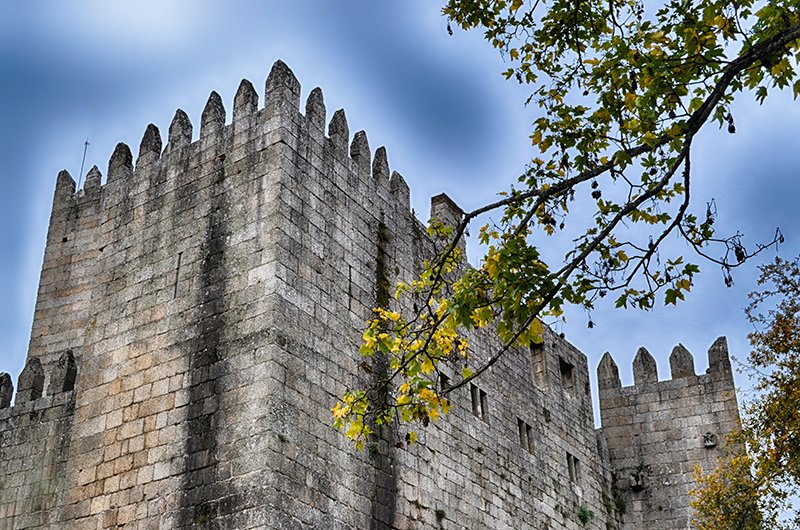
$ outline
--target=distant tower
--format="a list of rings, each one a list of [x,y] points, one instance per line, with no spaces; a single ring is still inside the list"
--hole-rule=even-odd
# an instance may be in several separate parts
[[[669,529],[688,528],[690,512],[688,491],[693,487],[692,472],[696,464],[707,470],[713,468],[721,454],[721,446],[726,435],[741,426],[726,340],[721,337],[715,341],[708,353],[710,367],[707,374],[695,375],[693,355],[680,344],[674,348],[670,357],[671,380],[658,381],[656,362],[646,349],[640,348],[633,362],[634,387],[621,387],[617,366],[609,354],[605,354],[598,368],[599,393],[603,437],[607,443],[611,466],[615,473],[615,490],[624,504],[623,529]]]

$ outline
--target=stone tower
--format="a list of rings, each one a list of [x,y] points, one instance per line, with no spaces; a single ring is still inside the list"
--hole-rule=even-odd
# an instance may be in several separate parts
[[[690,515],[687,497],[693,483],[692,474],[696,465],[708,470],[716,464],[726,434],[740,427],[739,413],[725,338],[718,338],[708,351],[709,368],[706,374],[696,375],[692,354],[679,344],[670,355],[671,380],[659,381],[655,361],[646,349],[640,348],[633,362],[634,386],[621,388],[617,366],[607,352],[598,366],[598,376],[602,429],[615,475],[615,489],[626,507],[625,520],[628,528],[685,528]]]
[[[331,425],[330,408],[345,389],[366,381],[357,346],[371,308],[384,301],[386,284],[412,278],[434,245],[410,210],[409,189],[401,175],[390,171],[385,148],[372,151],[363,130],[351,137],[344,111],[336,110],[328,124],[321,89],[312,89],[301,112],[301,85],[280,60],[267,77],[263,106],[251,82],[241,82],[229,121],[220,96],[212,92],[200,121],[199,139],[193,141],[190,118],[179,109],[170,125],[165,147],[157,127],[147,126],[135,160],[127,145],[119,144],[110,160],[104,183],[99,169],[91,168],[80,191],[66,171],[58,175],[27,363],[11,408],[12,382],[0,375],[0,529],[71,528],[478,529],[637,529],[640,521],[661,521],[647,528],[686,528],[688,500],[684,481],[676,490],[671,481],[694,462],[707,463],[717,450],[695,445],[697,433],[722,435],[735,426],[735,396],[722,353],[712,358],[712,375],[696,377],[681,352],[676,380],[658,383],[645,357],[635,387],[621,389],[610,358],[601,365],[604,430],[594,428],[586,356],[549,331],[542,346],[511,351],[475,384],[454,393],[452,414],[423,431],[419,445],[397,444],[400,433],[390,429],[359,453]],[[455,223],[463,213],[448,197],[434,197],[431,214],[445,222]],[[471,339],[476,359],[485,359],[498,345],[492,333],[482,332]],[[643,490],[624,482],[633,469],[641,471]],[[661,432],[673,437],[665,454],[655,450]],[[666,495],[674,504],[655,504]]]

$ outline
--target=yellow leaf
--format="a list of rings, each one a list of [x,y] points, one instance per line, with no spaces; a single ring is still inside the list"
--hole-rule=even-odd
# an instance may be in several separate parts
[[[332,412],[334,418],[338,420],[341,419],[348,413],[349,407],[344,406],[341,402],[337,402],[337,404],[333,407]]]
[[[435,368],[434,364],[433,363],[430,358],[426,358],[422,363],[421,368],[422,373],[427,375],[428,374],[432,372]]]

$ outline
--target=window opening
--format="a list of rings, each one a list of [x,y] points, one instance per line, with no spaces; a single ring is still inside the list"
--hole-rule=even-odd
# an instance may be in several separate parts
[[[182,256],[182,252],[179,252],[177,256],[177,260],[175,272],[174,290],[173,295],[173,299],[177,298],[179,282],[179,278]]]
[[[531,453],[533,448],[532,433],[532,427],[523,420],[518,418],[518,428],[520,447]]]
[[[483,420],[484,422],[489,423],[488,402],[488,397],[485,391],[481,390],[475,384],[470,384],[470,389],[473,415]]]
[[[348,310],[352,311],[353,287],[353,269],[352,265],[348,265]]]
[[[581,472],[580,462],[578,458],[567,452],[567,460],[569,476],[571,482],[576,484],[580,482]]]
[[[542,389],[546,388],[546,384],[547,380],[546,375],[546,354],[543,341],[542,343],[531,343],[530,348],[533,380],[536,386]]]
[[[574,376],[574,366],[570,363],[561,357],[559,357],[559,368],[562,387],[567,390],[572,391],[575,385]]]

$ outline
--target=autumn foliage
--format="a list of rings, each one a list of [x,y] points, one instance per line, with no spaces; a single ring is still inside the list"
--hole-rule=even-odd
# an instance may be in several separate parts
[[[749,335],[752,348],[748,361],[749,368],[755,379],[755,396],[745,406],[742,432],[735,434],[729,441],[729,453],[717,469],[705,475],[698,472],[698,487],[693,493],[696,525],[701,530],[740,529],[800,529],[800,509],[797,505],[800,492],[800,260],[788,261],[778,258],[772,263],[761,267],[759,283],[763,288],[750,294],[751,302],[747,309],[747,316],[757,329]]]
[[[425,264],[419,278],[398,287],[395,300],[377,309],[364,334],[361,355],[372,374],[367,387],[348,390],[333,410],[334,423],[361,447],[376,427],[391,422],[426,426],[448,410],[447,393],[479,376],[503,355],[541,340],[542,323],[560,319],[567,303],[590,311],[600,298],[611,297],[617,307],[652,308],[656,303],[676,304],[687,296],[702,261],[721,268],[728,283],[732,269],[783,237],[778,233],[762,244],[746,242],[738,232],[720,235],[713,206],[691,203],[693,138],[707,125],[717,123],[723,135],[737,130],[730,104],[740,94],[763,101],[771,90],[786,88],[800,95],[797,71],[800,48],[799,0],[671,1],[648,4],[634,0],[449,0],[443,11],[449,27],[483,31],[488,43],[499,50],[508,64],[503,76],[530,88],[529,103],[542,111],[533,124],[529,139],[538,153],[522,171],[517,184],[492,202],[468,212],[455,228],[433,223],[430,237],[445,242]],[[460,240],[478,216],[496,211],[495,222],[481,227],[478,238],[487,252],[475,268],[459,269]],[[488,326],[496,331],[502,345],[479,364],[470,355],[468,333]],[[548,245],[547,237],[567,239],[570,249],[561,260],[545,259],[538,245]],[[685,241],[688,255],[669,255],[664,242],[669,238]],[[446,389],[436,388],[441,369],[448,362],[448,372],[461,375]]]

